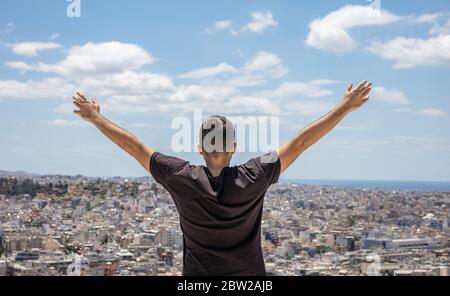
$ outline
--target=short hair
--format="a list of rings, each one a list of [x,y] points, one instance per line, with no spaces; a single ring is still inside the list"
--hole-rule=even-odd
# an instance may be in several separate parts
[[[224,152],[231,152],[235,143],[236,137],[234,125],[225,117],[217,115],[214,115],[207,118],[203,123],[201,127],[200,134],[201,143],[200,144],[202,149],[206,154],[210,154]]]

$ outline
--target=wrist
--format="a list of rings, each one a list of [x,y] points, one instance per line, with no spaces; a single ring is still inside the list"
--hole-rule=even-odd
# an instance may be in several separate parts
[[[347,102],[341,102],[339,106],[337,107],[341,109],[346,113],[349,113],[353,111],[355,109]]]
[[[99,113],[93,116],[92,117],[90,121],[91,121],[91,123],[95,125],[95,124],[99,123],[99,121],[103,119],[103,116]]]

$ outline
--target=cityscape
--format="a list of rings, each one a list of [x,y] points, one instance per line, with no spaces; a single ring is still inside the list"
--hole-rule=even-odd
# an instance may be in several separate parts
[[[168,192],[150,177],[132,178],[115,177],[99,178],[81,176],[41,175],[1,172],[0,177],[0,276],[178,276],[182,275],[183,239],[176,208]],[[341,188],[332,186],[304,185],[281,181],[270,188],[265,199],[261,235],[267,273],[271,276],[449,276],[449,257],[450,243],[449,219],[450,190],[426,190],[355,188]]]

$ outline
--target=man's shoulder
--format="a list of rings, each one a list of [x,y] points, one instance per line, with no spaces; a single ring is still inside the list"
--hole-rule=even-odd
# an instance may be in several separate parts
[[[263,169],[265,166],[270,165],[276,165],[279,161],[279,157],[277,152],[275,151],[271,151],[257,156],[250,159],[246,162],[239,165],[236,167],[256,167],[259,169]]]
[[[182,174],[184,170],[192,168],[190,162],[181,158],[174,156],[168,155],[161,152],[155,151],[152,155],[150,161],[150,171],[154,178],[159,181],[163,182],[172,176]]]
[[[246,176],[264,176],[264,179],[270,183],[277,182],[280,172],[280,162],[277,151],[272,151],[252,158],[245,163],[237,166],[237,170]]]

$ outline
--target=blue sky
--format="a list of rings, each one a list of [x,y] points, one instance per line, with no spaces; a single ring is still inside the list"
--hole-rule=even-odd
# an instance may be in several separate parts
[[[98,100],[106,117],[137,135],[142,141],[160,151],[186,158],[199,165],[201,158],[194,153],[173,153],[169,142],[176,131],[169,128],[174,117],[193,115],[192,110],[201,107],[205,114],[220,113],[229,116],[276,116],[280,118],[281,141],[285,142],[303,127],[321,116],[338,103],[348,82],[368,79],[374,82],[375,88],[370,101],[364,108],[352,114],[330,135],[308,151],[285,173],[284,178],[317,179],[353,179],[450,181],[450,93],[445,89],[450,81],[450,5],[446,0],[425,1],[381,0],[380,10],[369,9],[366,1],[131,1],[81,0],[81,18],[69,18],[66,14],[67,2],[63,0],[45,1],[2,0],[0,6],[0,169],[59,174],[83,174],[93,176],[142,176],[147,173],[131,158],[117,148],[94,128],[82,122],[72,112],[70,95],[77,89]],[[241,163],[255,154],[239,153],[233,163]]]

